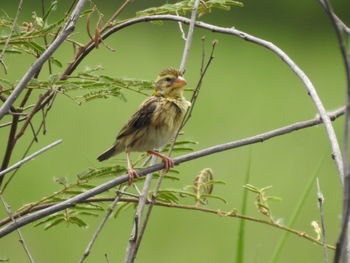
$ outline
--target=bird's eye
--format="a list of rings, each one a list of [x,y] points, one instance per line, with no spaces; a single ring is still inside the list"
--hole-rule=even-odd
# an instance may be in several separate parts
[[[171,82],[173,80],[169,77],[168,77],[165,79],[167,82]]]

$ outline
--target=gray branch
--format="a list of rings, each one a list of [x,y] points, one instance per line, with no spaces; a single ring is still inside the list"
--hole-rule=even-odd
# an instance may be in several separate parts
[[[4,170],[0,171],[0,178],[4,176],[7,173],[19,167],[25,163],[31,160],[37,156],[54,147],[64,141],[61,139],[60,139],[46,146],[34,153],[28,156],[11,166]]]
[[[317,125],[323,122],[320,117],[316,117],[313,119],[294,123],[290,125],[251,137],[214,146],[195,152],[194,152],[175,158],[174,162],[176,165],[216,153],[260,142],[263,142],[271,138],[289,133],[305,128]],[[6,226],[0,229],[0,238],[14,231],[19,228],[32,222],[57,212],[76,205],[76,204],[96,195],[106,191],[116,186],[128,182],[128,175],[126,174],[102,184],[64,201],[42,210],[18,219],[17,221]],[[165,164],[160,163],[141,170],[137,172],[141,176],[163,169]],[[345,108],[343,107],[332,112],[328,113],[328,117],[333,120],[344,114]]]
[[[185,70],[187,60],[191,46],[192,41],[193,37],[194,30],[197,13],[200,1],[201,0],[195,0],[192,10],[188,33],[187,35],[185,44],[182,58],[179,69],[182,72],[186,71]]]
[[[76,23],[83,8],[85,4],[86,0],[79,0],[75,8],[72,13],[70,18],[59,35],[33,64],[25,74],[20,81],[16,87],[6,101],[0,108],[0,121],[8,111],[28,83],[37,72],[70,34],[74,31]]]

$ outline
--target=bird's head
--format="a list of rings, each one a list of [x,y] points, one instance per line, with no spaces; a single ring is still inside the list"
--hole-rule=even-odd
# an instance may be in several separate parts
[[[160,73],[155,82],[155,86],[154,93],[155,96],[159,96],[168,97],[172,98],[181,97],[183,92],[183,88],[187,83],[185,79],[183,78],[182,73],[178,70],[174,68],[168,68],[166,69]]]

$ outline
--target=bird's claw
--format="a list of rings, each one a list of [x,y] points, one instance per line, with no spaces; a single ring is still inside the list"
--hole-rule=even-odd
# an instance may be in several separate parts
[[[137,172],[135,171],[137,170],[132,169],[128,169],[128,173],[129,177],[128,180],[128,184],[130,187],[133,183],[133,181],[135,178],[139,178],[139,176]]]
[[[163,161],[165,165],[165,168],[163,170],[164,173],[167,173],[170,169],[174,167],[174,161],[171,159],[166,157],[162,159],[164,160]]]

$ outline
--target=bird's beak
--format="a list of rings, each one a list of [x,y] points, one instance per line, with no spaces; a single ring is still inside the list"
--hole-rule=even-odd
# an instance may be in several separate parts
[[[180,88],[184,87],[187,83],[187,81],[181,76],[180,76],[176,78],[174,82],[174,87],[179,88]]]

